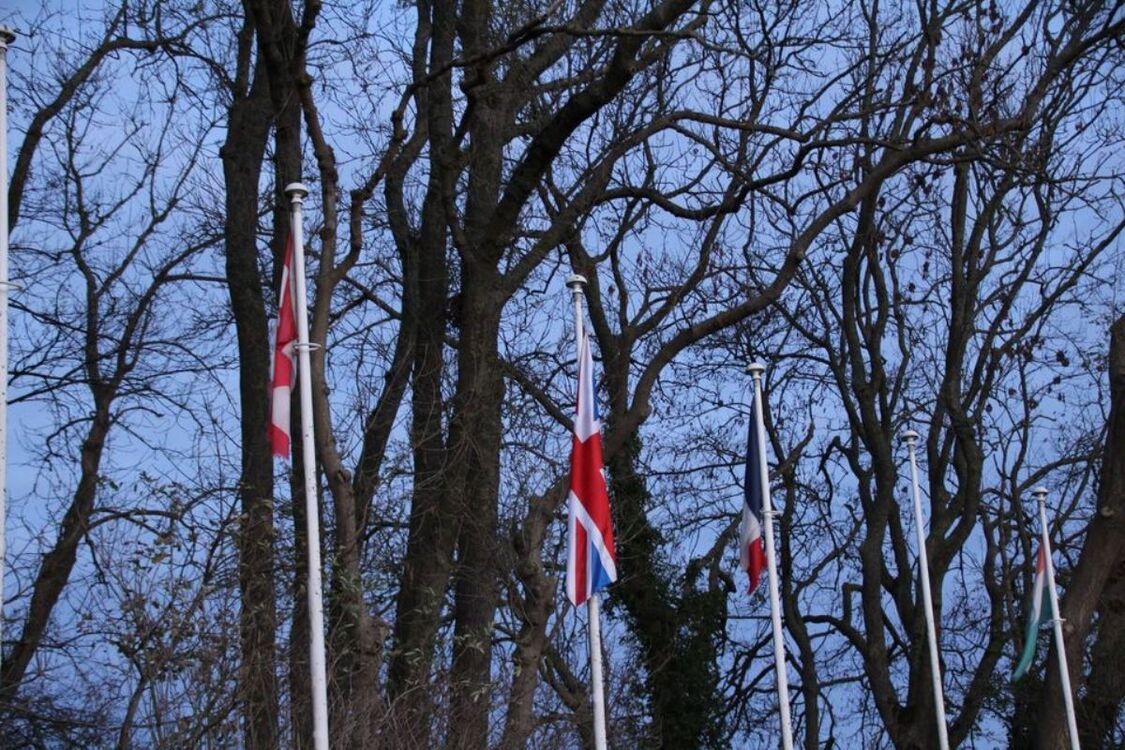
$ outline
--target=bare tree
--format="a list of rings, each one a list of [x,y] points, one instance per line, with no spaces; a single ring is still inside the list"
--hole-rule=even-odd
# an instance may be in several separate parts
[[[1076,665],[1070,670],[1073,689],[1078,693],[1085,682],[1085,695],[1078,704],[1081,710],[1080,737],[1084,747],[1113,747],[1120,742],[1122,732],[1118,718],[1125,695],[1125,686],[1115,668],[1116,656],[1119,652],[1123,561],[1119,539],[1121,534],[1120,514],[1123,510],[1122,443],[1125,426],[1125,387],[1125,318],[1119,318],[1111,328],[1108,367],[1110,400],[1095,510],[1088,524],[1080,554],[1070,574],[1065,597],[1060,603],[1061,615],[1065,620],[1064,636],[1067,640],[1067,657]],[[1053,644],[1035,724],[1036,747],[1057,747],[1066,735],[1066,722]],[[1083,666],[1087,649],[1090,655],[1090,668],[1087,678]]]
[[[226,139],[220,152],[224,178],[224,206],[225,274],[238,345],[241,460],[239,486],[242,526],[239,532],[240,639],[242,651],[240,670],[240,702],[244,718],[244,742],[248,748],[270,748],[278,743],[278,695],[275,654],[277,631],[273,499],[273,461],[267,437],[268,410],[267,393],[270,356],[267,317],[263,291],[266,285],[259,258],[258,237],[260,205],[259,190],[268,141],[275,119],[266,64],[256,25],[256,5],[244,2],[234,43],[234,70],[218,69],[229,98]]]
[[[1085,214],[1093,204],[1115,211],[1114,198],[1100,205],[1098,184],[1112,178],[1059,134],[1086,107],[1106,59],[1097,53],[1063,73],[1048,64],[1032,96],[1020,95],[992,64],[994,41],[972,56],[973,64],[938,86],[948,92],[965,91],[953,106],[1002,106],[1001,91],[1036,109],[1025,116],[1036,126],[995,141],[966,148],[914,170],[905,186],[891,184],[862,201],[858,215],[838,222],[841,270],[815,264],[802,272],[802,295],[783,307],[786,322],[816,349],[808,361],[824,368],[846,418],[846,428],[825,441],[818,460],[832,495],[856,493],[859,507],[838,521],[842,531],[816,567],[839,566],[848,580],[829,614],[815,599],[791,603],[790,618],[831,626],[852,646],[882,724],[896,747],[930,747],[934,741],[932,695],[908,529],[901,512],[900,450],[894,437],[908,425],[923,426],[931,514],[927,549],[943,648],[951,742],[965,742],[977,729],[981,711],[994,696],[996,676],[1008,645],[1015,640],[1011,592],[1013,541],[1021,561],[1029,558],[1031,527],[1018,508],[1019,498],[1040,478],[1091,458],[1080,441],[1049,460],[1031,451],[1035,425],[1045,418],[1042,402],[1062,383],[1069,354],[1059,347],[1058,363],[1043,363],[1040,352],[1049,353],[1048,321],[1070,314],[1106,250],[1113,246],[1123,226],[1110,220],[1080,238],[1067,238],[1071,251],[1063,263],[1050,252],[1067,215]],[[1054,48],[1063,59],[1077,46],[1098,44],[1119,32],[1099,5],[1080,9],[1070,29],[1091,39],[1060,38]],[[982,581],[983,590],[942,587],[946,576]],[[1020,450],[1002,449],[1008,430],[1017,432]],[[794,632],[806,660],[811,654],[801,624]],[[847,481],[830,469],[837,460],[847,468]],[[989,97],[975,93],[981,81],[989,81]],[[1005,37],[999,17],[989,33]],[[862,626],[854,620],[852,598],[856,596]],[[900,700],[896,684],[906,684],[905,700]],[[856,571],[844,561],[859,558]],[[958,79],[964,88],[947,88]]]
[[[7,738],[100,745],[308,747],[310,736],[304,560],[308,543],[322,543],[327,569],[332,744],[351,747],[543,748],[593,744],[583,623],[559,602],[574,352],[565,276],[581,272],[597,356],[621,576],[606,598],[611,735],[620,747],[719,747],[765,741],[776,723],[764,604],[745,597],[733,555],[744,453],[747,360],[768,359],[767,418],[780,520],[780,568],[799,730],[806,746],[931,747],[934,711],[897,434],[908,424],[923,432],[925,484],[931,508],[928,547],[953,742],[1024,744],[1041,705],[1046,744],[1058,722],[1051,674],[1005,687],[1035,526],[1019,499],[1034,482],[1053,484],[1076,683],[1088,672],[1083,736],[1112,744],[1122,693],[1113,678],[1117,585],[1113,514],[1086,522],[1102,452],[1101,507],[1113,507],[1113,433],[1099,439],[1098,342],[1086,331],[1117,304],[1103,292],[1121,253],[1120,161],[1114,156],[1115,64],[1123,22],[1118,4],[1040,0],[1012,10],[976,0],[911,6],[729,0],[335,3],[249,0],[192,7],[166,3],[112,8],[86,59],[35,90],[15,78],[25,136],[11,184],[18,273],[30,282],[17,309],[16,403],[49,403],[43,465],[66,498],[49,519],[26,515],[34,539],[13,552],[22,634],[5,656],[0,698],[22,717]],[[313,189],[306,212],[316,453],[278,471],[266,443],[269,319],[290,222],[284,186],[300,179]],[[304,471],[323,488],[324,541],[304,539]],[[99,689],[86,711],[63,699],[60,674]],[[191,447],[166,445],[162,433],[178,420],[194,425]],[[155,477],[132,462],[137,448],[177,468]],[[220,314],[166,315],[189,300]],[[1053,426],[1065,411],[1090,415],[1086,425]]]
[[[17,340],[11,376],[15,402],[47,405],[57,420],[46,437],[44,465],[64,460],[70,468],[66,503],[54,512],[54,534],[34,568],[22,605],[21,624],[0,672],[0,697],[14,711],[34,660],[47,640],[51,623],[105,491],[106,449],[111,432],[133,430],[149,410],[184,408],[170,379],[204,369],[203,362],[188,355],[174,368],[169,363],[180,359],[182,325],[191,321],[159,317],[157,308],[176,299],[174,288],[192,281],[196,257],[218,241],[215,235],[196,231],[188,217],[178,212],[192,183],[194,166],[211,123],[179,108],[182,81],[174,80],[132,101],[117,102],[111,97],[112,84],[126,77],[98,69],[113,53],[136,50],[133,84],[148,82],[160,72],[159,60],[150,53],[179,50],[190,30],[131,28],[124,12],[110,17],[90,56],[64,75],[61,91],[35,111],[19,152],[10,201],[13,219],[29,206],[14,245],[15,273],[26,281],[24,295],[14,302],[18,322],[31,337]],[[100,123],[97,116],[123,117],[126,127],[114,129]]]

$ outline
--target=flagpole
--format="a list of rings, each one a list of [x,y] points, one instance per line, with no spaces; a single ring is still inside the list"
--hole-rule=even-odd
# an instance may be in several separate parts
[[[913,507],[923,604],[927,634],[932,686],[939,743],[940,750],[949,750],[939,652],[932,601],[926,544],[926,534],[924,527],[917,466],[915,452],[915,444],[919,436],[914,430],[907,430],[902,436],[907,445],[911,468],[913,499]]]
[[[755,362],[749,365],[746,370],[752,374],[755,395],[753,412],[758,438],[758,459],[763,505],[765,553],[766,553],[777,688],[781,718],[782,742],[783,750],[792,750],[793,746],[785,650],[782,627],[778,580],[776,568],[773,528],[774,517],[765,449],[766,439],[764,424],[761,379],[765,369],[763,364]]]
[[[312,346],[309,342],[302,217],[302,203],[308,192],[302,183],[291,183],[284,188],[292,203],[293,273],[297,333],[298,375],[301,415],[301,424],[308,564],[307,601],[309,610],[311,694],[313,713],[314,750],[326,750],[329,746],[328,729],[327,690],[321,574],[319,518],[316,482],[316,464],[313,425],[313,410],[309,352]]]
[[[606,750],[606,727],[599,603],[597,592],[591,594],[587,600],[589,645],[591,672],[594,736],[595,750]],[[584,332],[582,296],[586,280],[582,275],[570,275],[566,283],[572,294],[574,304],[576,331],[576,341],[580,353]]]
[[[1072,750],[1080,750],[1080,745],[1070,680],[1062,626],[1063,621],[1059,607],[1054,575],[1053,558],[1046,512],[1046,504],[1047,488],[1037,487],[1032,490],[1033,496],[1037,499],[1041,530],[1041,544],[1045,555],[1046,579],[1052,611],[1052,621],[1062,690],[1067,718],[1070,744]]]
[[[12,287],[9,281],[8,261],[9,245],[7,115],[7,72],[6,55],[8,46],[16,39],[14,34],[7,26],[0,26],[0,296],[0,397],[0,645],[2,641],[3,610],[6,544],[7,416],[8,348],[8,294]]]

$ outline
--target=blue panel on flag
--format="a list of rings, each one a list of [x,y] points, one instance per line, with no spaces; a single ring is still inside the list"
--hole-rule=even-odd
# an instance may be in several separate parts
[[[763,522],[763,510],[762,479],[760,467],[760,455],[761,447],[758,443],[758,433],[753,410],[757,408],[754,398],[751,402],[752,414],[748,433],[744,487],[744,493],[745,503],[759,520]]]
[[[613,581],[608,572],[602,564],[599,556],[595,548],[591,544],[590,565],[590,572],[592,580],[591,592],[594,593],[601,591],[608,587]]]

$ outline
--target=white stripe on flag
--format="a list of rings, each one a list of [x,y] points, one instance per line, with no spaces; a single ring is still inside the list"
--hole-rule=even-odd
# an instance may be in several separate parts
[[[589,542],[594,546],[602,566],[606,571],[612,581],[616,581],[617,577],[616,564],[606,548],[602,534],[582,504],[574,493],[570,492],[568,496],[568,505],[569,517],[581,523],[586,530]],[[592,587],[592,570],[588,568],[586,573],[587,587]]]
[[[744,502],[740,539],[740,563],[743,570],[748,572],[750,562],[748,557],[750,544],[761,537],[761,526],[756,516]]]

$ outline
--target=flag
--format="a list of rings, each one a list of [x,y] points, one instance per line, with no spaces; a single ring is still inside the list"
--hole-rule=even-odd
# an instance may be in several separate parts
[[[293,252],[292,237],[287,243],[282,272],[275,337],[274,353],[271,365],[270,398],[270,420],[267,428],[273,454],[280,457],[288,457],[290,453],[290,396],[295,378],[294,347],[296,340],[296,332],[291,267]]]
[[[1013,676],[1013,681],[1018,680],[1025,675],[1030,667],[1035,655],[1039,629],[1042,624],[1050,619],[1051,606],[1049,593],[1046,587],[1046,556],[1044,548],[1040,545],[1036,559],[1036,572],[1029,609],[1025,635],[1025,642],[1018,665]]]
[[[763,523],[763,478],[761,474],[760,446],[758,437],[756,403],[752,398],[750,427],[748,437],[744,481],[744,499],[742,521],[740,531],[740,561],[742,569],[746,571],[750,580],[749,593],[753,593],[759,584],[761,572],[766,565],[766,558],[762,535]]]
[[[588,338],[583,334],[579,348],[577,404],[572,445],[570,487],[568,498],[568,559],[566,583],[568,599],[577,607],[593,594],[604,589],[617,579],[616,559],[608,492],[603,463],[600,423],[594,398],[592,358]]]

